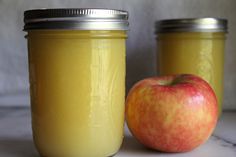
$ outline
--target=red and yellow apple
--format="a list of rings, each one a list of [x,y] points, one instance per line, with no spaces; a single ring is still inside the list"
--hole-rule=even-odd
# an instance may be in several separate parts
[[[192,150],[206,141],[212,133],[216,125],[218,116],[217,99],[212,89],[208,83],[199,77],[188,74],[181,75],[176,75],[148,78],[140,81],[134,85],[128,94],[126,102],[126,118],[129,129],[135,138],[141,143],[150,148],[166,152],[184,152]]]

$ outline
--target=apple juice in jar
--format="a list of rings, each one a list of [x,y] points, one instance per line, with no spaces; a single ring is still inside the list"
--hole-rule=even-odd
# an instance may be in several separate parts
[[[24,30],[28,32],[27,36],[28,42],[31,101],[33,139],[37,149],[41,156],[50,157],[101,157],[112,156],[118,151],[123,139],[125,84],[125,47],[126,31],[128,28],[128,14],[126,11],[105,9],[44,9],[42,10],[30,10],[25,12],[24,17],[25,25]]]
[[[194,74],[199,76],[206,80],[210,84],[214,90],[218,100],[218,110],[220,115],[222,109],[223,97],[224,55],[225,39],[225,35],[227,31],[227,19],[207,18],[198,18],[196,19],[181,19],[163,20],[156,23],[157,42],[158,58],[158,72],[162,75],[185,73]]]

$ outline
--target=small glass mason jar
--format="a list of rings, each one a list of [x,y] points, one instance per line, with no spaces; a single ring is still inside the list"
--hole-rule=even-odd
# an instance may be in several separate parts
[[[222,109],[223,93],[224,59],[225,35],[227,31],[227,19],[207,18],[197,18],[195,19],[180,19],[164,20],[156,22],[157,45],[158,57],[158,67],[157,67],[159,74],[163,75],[184,73],[188,73],[197,75],[201,77],[207,81],[211,85],[214,90],[218,100],[218,109],[220,115]]]
[[[126,32],[128,28],[128,14],[126,11],[106,9],[41,9],[37,10],[29,10],[24,12],[24,20],[25,24],[24,29],[27,33],[29,61],[30,84],[33,139],[37,149],[41,156],[48,157],[101,157],[112,156],[118,151],[123,139],[125,92],[125,49]]]

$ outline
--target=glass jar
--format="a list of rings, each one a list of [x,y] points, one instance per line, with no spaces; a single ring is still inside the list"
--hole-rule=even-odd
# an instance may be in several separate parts
[[[44,9],[40,10],[30,10],[25,12],[24,17],[25,25],[24,30],[27,31],[30,81],[32,121],[33,138],[37,149],[41,156],[54,157],[73,157],[77,156],[86,157],[104,157],[114,155],[118,150],[122,142],[123,138],[125,86],[125,47],[126,31],[128,28],[128,13],[120,10],[100,9]]]
[[[227,31],[227,20],[223,19],[209,18],[199,18],[197,19],[183,19],[163,20],[156,23],[157,42],[158,58],[158,72],[162,75],[185,73],[195,74],[201,77],[207,81],[211,85],[214,90],[218,100],[219,115],[222,109],[223,93],[224,60],[225,34]]]

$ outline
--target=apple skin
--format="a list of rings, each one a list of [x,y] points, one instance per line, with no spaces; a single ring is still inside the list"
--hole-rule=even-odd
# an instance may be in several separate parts
[[[165,152],[186,152],[192,150],[205,142],[211,135],[217,123],[218,115],[217,99],[214,92],[208,83],[198,76],[187,74],[180,75],[176,75],[164,76],[149,78],[140,81],[134,85],[128,94],[126,101],[126,118],[127,124],[132,134],[139,142],[148,147],[157,150]]]

